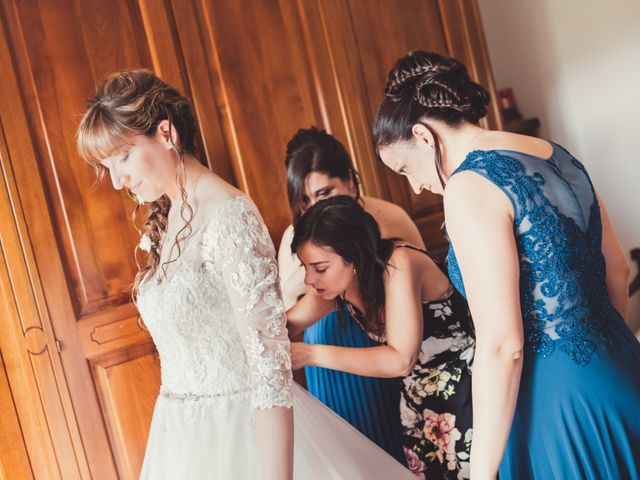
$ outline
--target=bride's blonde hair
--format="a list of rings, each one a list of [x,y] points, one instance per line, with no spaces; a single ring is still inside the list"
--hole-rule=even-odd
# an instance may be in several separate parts
[[[146,279],[155,275],[159,267],[166,273],[166,266],[176,260],[181,254],[180,238],[185,238],[192,232],[191,222],[193,211],[187,200],[185,185],[184,154],[195,155],[197,129],[195,117],[189,101],[175,89],[147,70],[130,70],[113,73],[100,82],[94,96],[89,100],[87,110],[82,117],[76,137],[78,151],[82,158],[94,168],[98,182],[104,177],[106,169],[100,162],[110,156],[132,136],[140,135],[153,136],[159,123],[164,120],[168,121],[177,134],[178,140],[174,146],[180,160],[177,175],[177,181],[182,200],[180,212],[186,224],[176,235],[174,244],[178,250],[178,257],[167,261],[160,265],[160,249],[162,236],[167,231],[167,216],[172,203],[166,195],[148,204],[146,220],[141,228],[137,227],[136,219],[141,206],[137,203],[132,215],[133,220],[140,233],[145,233],[151,241],[152,247],[146,257],[146,262],[140,262],[140,248],[136,245],[135,254],[138,271],[132,289],[134,301],[137,295],[140,284]],[[136,201],[135,195],[127,189],[129,196]]]

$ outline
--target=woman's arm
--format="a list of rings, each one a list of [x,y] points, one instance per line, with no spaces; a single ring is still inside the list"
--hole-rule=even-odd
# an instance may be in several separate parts
[[[605,258],[606,266],[606,282],[609,296],[613,305],[622,316],[626,317],[628,311],[629,295],[629,282],[630,268],[616,234],[612,226],[605,207],[600,197],[597,196],[601,212],[602,234],[602,252]]]
[[[411,372],[419,354],[422,336],[423,322],[421,303],[421,284],[419,275],[411,261],[411,255],[422,255],[406,249],[398,249],[392,255],[385,283],[385,310],[387,345],[365,348],[354,348],[323,345],[310,345],[298,343],[291,343],[293,369],[308,366],[317,366],[366,376],[381,377],[393,377],[406,376]]]
[[[258,410],[255,414],[255,421],[257,445],[259,449],[262,475],[260,479],[271,480],[289,480],[293,478],[293,409],[284,407],[275,407],[265,410]]]
[[[330,313],[335,309],[336,304],[335,300],[326,300],[315,294],[313,290],[309,289],[308,293],[286,312],[287,316],[287,328],[289,332],[289,338],[294,339],[307,328],[315,323]]]
[[[473,438],[471,450],[471,478],[478,480],[495,479],[508,439],[518,395],[523,359],[523,324],[520,307],[518,254],[513,231],[513,208],[505,194],[487,180],[472,172],[461,172],[451,179],[446,188],[444,203],[447,228],[461,271],[476,333],[476,344],[472,380],[473,416]]]
[[[286,309],[290,309],[307,290],[304,280],[304,269],[300,263],[296,255],[291,252],[291,245],[294,233],[293,226],[289,225],[283,234],[278,253],[278,262],[280,281],[280,286],[284,303]]]
[[[234,210],[215,216],[203,234],[203,254],[206,266],[221,274],[236,322],[240,340],[243,345],[249,367],[249,378],[251,389],[251,408],[255,413],[256,440],[260,456],[261,479],[274,480],[291,480],[293,476],[293,399],[291,391],[292,378],[289,342],[287,335],[285,309],[279,293],[275,251],[267,229],[256,207],[248,198],[234,203]]]
[[[419,231],[412,219],[403,208],[393,203],[383,200],[371,197],[364,197],[364,202],[365,210],[372,215],[379,224],[382,238],[397,238],[418,248],[425,249],[425,244]]]

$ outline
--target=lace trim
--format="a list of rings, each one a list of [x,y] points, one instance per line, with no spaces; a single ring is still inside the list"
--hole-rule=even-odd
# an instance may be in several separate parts
[[[289,351],[283,344],[278,344],[275,350],[267,350],[261,341],[259,332],[251,327],[247,336],[247,354],[250,358],[251,370],[251,383],[255,389],[252,396],[252,409],[262,409],[280,406],[292,407],[293,398],[291,391],[292,376],[291,371],[292,366]]]

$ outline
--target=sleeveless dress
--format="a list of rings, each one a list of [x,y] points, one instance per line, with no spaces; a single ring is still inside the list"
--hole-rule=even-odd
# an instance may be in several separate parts
[[[167,276],[160,283],[151,278],[141,285],[137,305],[158,350],[161,366],[161,388],[155,406],[140,478],[147,480],[191,479],[252,480],[260,478],[259,457],[253,415],[257,410],[294,406],[294,479],[414,479],[412,473],[293,382],[284,308],[278,288],[278,271],[272,242],[258,210],[247,196],[238,196],[224,202],[211,212],[210,218],[185,241],[179,258],[168,266]]]
[[[401,463],[406,464],[405,456],[403,452],[399,406],[401,385],[400,379],[367,377],[319,367],[305,367],[305,374],[308,391],[325,405],[335,412]],[[351,316],[347,308],[343,308],[340,316],[336,310],[305,330],[304,337],[305,343],[361,348],[377,345]]]
[[[400,395],[400,412],[402,427],[402,444],[407,463],[418,479],[464,480],[470,477],[469,464],[472,430],[471,368],[475,346],[474,332],[466,300],[452,287],[442,300],[423,303],[423,338],[418,359],[410,375],[403,378]],[[347,307],[362,326],[365,316],[349,302]],[[380,345],[385,339],[369,333],[373,345]],[[424,253],[428,253],[409,245],[400,245]]]
[[[401,463],[406,463],[402,447],[400,417],[398,407],[401,387],[400,379],[390,379],[361,376],[339,371],[317,367],[305,367],[306,388],[311,394],[332,410]],[[375,345],[367,334],[351,316],[345,307],[330,313],[304,331],[304,343],[360,348],[369,347]],[[300,266],[302,272],[294,272],[285,279],[281,279],[283,289],[302,294],[307,290],[304,284],[304,268]],[[285,231],[281,243],[288,248],[280,251],[280,255],[291,255],[286,264],[300,265],[299,258],[289,250],[293,237],[293,227],[289,226]]]
[[[599,204],[584,166],[560,146],[553,144],[553,155],[546,159],[508,150],[472,151],[455,172],[472,171],[482,176],[501,189],[513,204],[515,237],[519,256],[521,304],[525,335],[525,353],[517,405],[505,453],[499,469],[499,479],[577,479],[640,479],[640,345],[610,301],[605,280],[605,260],[601,250],[602,230]],[[449,255],[450,277],[459,290],[464,293],[463,280],[451,244]]]

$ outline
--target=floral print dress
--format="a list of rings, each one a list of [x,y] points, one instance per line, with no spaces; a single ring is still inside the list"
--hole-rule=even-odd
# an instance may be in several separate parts
[[[404,378],[400,402],[400,413],[402,426],[403,448],[408,466],[419,479],[428,480],[452,479],[459,480],[470,478],[469,464],[472,433],[471,367],[475,346],[474,332],[466,301],[462,295],[452,287],[442,300],[423,303],[424,330],[420,354],[411,374]],[[363,321],[363,314],[351,304],[347,304],[354,318]],[[370,338],[383,343],[384,339],[370,333]]]
[[[469,464],[472,429],[471,367],[475,345],[472,325],[465,299],[456,290],[452,289],[445,299],[435,302],[423,303],[424,329],[421,351],[411,374],[403,379],[404,387],[401,392],[400,411],[403,430],[403,447],[409,468],[421,479],[466,479],[470,477]]]

